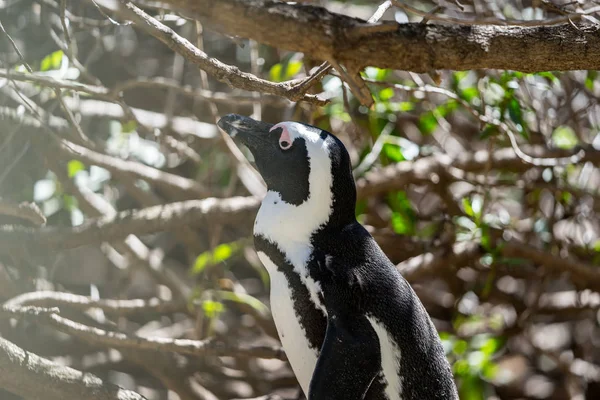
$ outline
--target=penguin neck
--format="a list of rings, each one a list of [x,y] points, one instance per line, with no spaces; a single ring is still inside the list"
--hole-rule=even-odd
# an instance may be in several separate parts
[[[260,235],[277,244],[284,252],[293,246],[304,245],[310,245],[312,234],[328,223],[332,214],[333,196],[331,189],[332,180],[330,174],[324,174],[317,179],[309,179],[309,189],[307,199],[298,205],[288,203],[283,200],[281,194],[270,189],[263,200],[255,221],[254,231],[255,235]],[[313,168],[311,175],[315,172]]]
[[[308,198],[299,205],[289,204],[282,200],[280,193],[269,190],[263,200],[257,215],[254,227],[254,236],[261,236],[275,244],[286,254],[300,262],[303,260],[291,256],[299,252],[304,254],[312,248],[314,235],[320,233],[340,231],[346,226],[356,222],[354,214],[354,204],[355,192],[347,193],[346,198],[337,199],[329,184],[332,180],[316,184],[311,184]]]

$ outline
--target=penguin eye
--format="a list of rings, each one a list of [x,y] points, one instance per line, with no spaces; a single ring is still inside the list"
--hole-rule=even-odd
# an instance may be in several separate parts
[[[279,144],[280,148],[283,150],[288,150],[292,145],[291,141],[287,139],[280,139]]]

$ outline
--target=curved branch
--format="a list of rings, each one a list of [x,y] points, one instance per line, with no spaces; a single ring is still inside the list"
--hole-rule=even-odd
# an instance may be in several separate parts
[[[61,316],[57,314],[58,308],[14,307],[3,305],[0,309],[0,317],[17,317],[30,318],[35,321],[51,326],[62,332],[93,344],[100,344],[110,347],[141,350],[152,350],[162,352],[171,352],[196,356],[224,356],[255,357],[285,360],[286,356],[282,348],[266,346],[236,346],[210,339],[205,340],[175,339],[160,337],[149,337],[133,336],[115,331],[109,331],[79,323]]]
[[[240,71],[237,67],[225,64],[218,60],[209,56],[170,28],[156,20],[128,1],[124,1],[122,12],[126,17],[134,21],[137,25],[175,51],[182,55],[188,60],[220,81],[226,83],[230,86],[246,90],[266,93],[283,97],[296,101],[303,100],[318,105],[326,105],[327,101],[311,94],[306,94],[298,92],[295,82],[289,82],[276,83],[264,80],[252,74]]]
[[[8,391],[28,399],[63,400],[79,400],[83,399],[96,400],[144,400],[143,396],[132,391],[123,389],[113,384],[105,382],[91,374],[82,372],[66,366],[62,366],[27,351],[0,337],[0,386]]]
[[[140,313],[165,313],[178,312],[185,309],[186,305],[184,302],[170,301],[163,301],[157,298],[145,299],[104,299],[94,300],[89,297],[70,293],[50,291],[36,291],[21,294],[11,299],[4,304],[5,307],[12,307],[35,306],[42,307],[63,306],[81,310],[86,310],[92,308],[98,308],[107,313],[122,316]]]
[[[569,23],[553,26],[522,27],[516,26],[479,26],[384,22],[370,24],[362,20],[330,12],[320,7],[263,0],[166,0],[163,1],[198,18],[213,29],[230,35],[253,39],[275,47],[304,53],[316,59],[326,60],[333,59],[342,64],[350,64],[356,67],[373,66],[419,72],[427,72],[439,69],[463,70],[472,69],[507,69],[528,72],[556,70],[573,70],[600,69],[600,30],[595,25],[582,23],[576,26]]]

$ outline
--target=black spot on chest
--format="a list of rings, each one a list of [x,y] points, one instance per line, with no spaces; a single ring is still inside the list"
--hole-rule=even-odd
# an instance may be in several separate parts
[[[256,251],[264,252],[284,275],[290,288],[294,311],[301,325],[304,328],[310,347],[320,352],[324,339],[327,326],[327,321],[325,316],[321,310],[317,308],[311,299],[310,294],[308,290],[301,280],[300,276],[295,272],[292,265],[286,257],[276,245],[261,235],[254,235],[254,242]]]

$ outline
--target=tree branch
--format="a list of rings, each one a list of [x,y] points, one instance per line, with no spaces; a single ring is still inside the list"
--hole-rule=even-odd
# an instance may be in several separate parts
[[[62,366],[27,351],[0,337],[0,387],[25,398],[30,399],[59,400],[79,400],[83,399],[96,400],[142,400],[146,398],[132,391],[123,389],[113,384],[105,382],[91,374],[82,372],[66,366]]]
[[[475,259],[481,252],[480,246],[474,242],[461,242],[453,245],[451,249],[441,249],[435,252],[425,253],[411,258],[397,265],[397,267],[405,279],[410,282],[414,282],[426,278],[432,278],[448,272],[450,267],[454,270],[459,269],[470,261]]]
[[[50,291],[36,291],[22,294],[11,299],[3,305],[9,307],[35,306],[44,307],[63,306],[81,310],[86,310],[92,308],[98,308],[109,314],[123,316],[134,314],[155,313],[165,313],[178,312],[184,310],[186,306],[185,302],[171,301],[163,301],[157,298],[146,299],[125,299],[121,300],[111,299],[104,299],[94,300],[89,297],[69,293]]]
[[[172,352],[196,356],[205,356],[209,355],[218,356],[256,357],[272,359],[286,359],[283,349],[269,346],[251,346],[245,347],[235,346],[209,339],[205,340],[177,339],[158,337],[151,337],[131,336],[121,332],[109,331],[79,323],[63,317],[57,314],[58,308],[47,309],[32,307],[11,307],[3,306],[0,310],[0,316],[9,316],[31,318],[35,321],[51,326],[62,332],[93,344],[99,344],[110,347],[121,348],[151,350],[163,352]]]
[[[485,150],[478,151],[474,153],[463,153],[457,159],[444,154],[437,154],[410,161],[399,162],[368,173],[362,178],[357,181],[358,198],[363,198],[393,190],[400,190],[410,184],[429,184],[436,183],[441,175],[453,180],[458,180],[449,175],[449,167],[466,172],[479,172],[483,170],[489,165],[491,169],[504,170],[515,172],[523,172],[535,166],[526,162],[511,148],[496,149],[491,153]],[[547,159],[568,157],[572,152],[548,149],[544,146],[524,146],[528,154],[535,158]],[[600,164],[600,151],[594,149],[590,146],[583,154],[580,162],[590,162],[596,165]]]
[[[46,219],[45,217],[39,208],[35,203],[30,203],[24,202],[17,204],[5,201],[0,198],[0,215],[5,215],[19,218],[30,222],[36,225],[40,226],[46,224]]]
[[[32,229],[15,226],[0,226],[0,251],[11,251],[17,248],[25,248],[33,252],[40,248],[59,250],[78,247],[89,243],[112,242],[126,238],[130,234],[141,235],[175,228],[181,225],[194,225],[239,222],[255,213],[261,200],[251,197],[234,197],[225,199],[210,198],[202,200],[193,200],[150,207],[139,210],[124,211],[115,215],[89,220],[83,224],[72,228],[45,227],[37,229]]]
[[[326,60],[333,59],[342,64],[348,63],[358,67],[373,66],[417,72],[427,72],[440,69],[460,70],[475,69],[507,69],[528,72],[556,70],[573,70],[600,69],[600,30],[592,24],[541,26],[536,27],[443,25],[385,22],[370,24],[362,20],[330,12],[320,7],[263,0],[164,0],[169,4],[194,16],[213,29],[234,36],[249,38],[275,47],[304,53],[316,59]]]
[[[558,274],[566,273],[570,278],[579,288],[600,291],[600,269],[596,266],[577,260],[571,257],[563,257],[557,254],[542,250],[530,245],[525,244],[514,239],[504,242],[501,248],[502,255],[505,257],[512,257],[523,258],[544,266],[548,270]]]
[[[297,101],[301,100],[323,106],[328,102],[314,95],[299,93],[295,88],[297,82],[289,82],[276,83],[264,80],[252,74],[240,71],[237,67],[225,64],[216,59],[211,57],[193,45],[170,28],[153,18],[128,1],[123,1],[124,5],[121,11],[124,16],[134,21],[137,25],[172,49],[182,55],[188,60],[218,80],[226,83],[232,87],[271,94]]]

